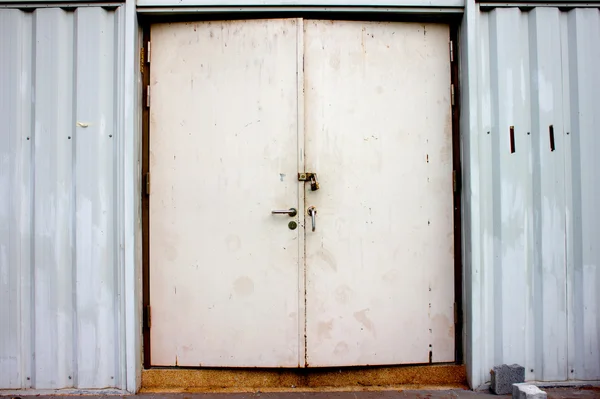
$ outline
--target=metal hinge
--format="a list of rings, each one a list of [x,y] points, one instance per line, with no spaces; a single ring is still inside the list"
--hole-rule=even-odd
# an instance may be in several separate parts
[[[151,329],[151,308],[149,305],[144,308],[144,327],[149,329],[150,327]]]
[[[151,54],[151,43],[149,40],[147,43],[147,63],[150,64]]]
[[[150,106],[150,85],[147,85],[146,90],[146,107],[149,108]]]
[[[454,84],[451,84],[451,105],[454,106],[455,104],[455,93]]]
[[[450,61],[453,62],[454,62],[454,56],[453,45],[453,41],[451,41],[449,42],[450,52]]]
[[[458,322],[458,314],[457,305],[455,301],[453,305],[454,320],[454,324],[457,324]]]
[[[146,173],[144,177],[145,192],[149,197],[150,193],[150,173]]]
[[[457,175],[456,170],[453,170],[453,189],[454,193],[456,193],[458,189]]]

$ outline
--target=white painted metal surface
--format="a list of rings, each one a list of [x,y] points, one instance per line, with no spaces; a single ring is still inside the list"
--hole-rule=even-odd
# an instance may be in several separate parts
[[[297,20],[291,19],[169,24],[152,25],[151,35],[152,49],[150,151],[151,192],[150,199],[150,289],[152,316],[151,337],[152,365],[263,367],[299,366],[298,266],[301,228],[290,230],[287,224],[299,218],[272,214],[272,210],[298,209],[297,152]]]
[[[120,136],[117,146],[118,159],[117,164],[117,196],[118,200],[117,215],[120,246],[118,256],[120,268],[124,276],[121,287],[124,293],[119,297],[124,310],[124,321],[121,326],[126,341],[122,349],[123,359],[118,365],[124,377],[120,387],[131,393],[137,392],[141,388],[142,358],[142,249],[141,197],[142,189],[141,160],[141,135],[142,86],[140,66],[140,43],[142,43],[142,33],[139,27],[134,0],[127,0],[121,11],[121,22],[123,27],[120,31],[123,39],[119,44],[119,63],[124,67],[119,86],[122,88],[118,110],[123,123],[123,131],[131,133]]]
[[[318,173],[321,189],[315,192],[306,189],[306,204],[317,208],[316,231],[306,230],[307,298],[307,361],[310,366],[324,366],[448,362],[454,360],[454,279],[452,148],[450,81],[449,31],[448,25],[426,24],[325,21],[305,21],[306,170]]]
[[[139,8],[148,7],[180,7],[199,6],[203,7],[220,6],[236,7],[257,6],[305,6],[336,7],[341,6],[345,7],[350,6],[372,6],[383,7],[387,6],[398,7],[448,8],[460,7],[464,7],[464,0],[403,0],[399,1],[389,0],[375,0],[367,2],[360,0],[313,0],[309,1],[299,0],[217,0],[205,1],[201,2],[197,0],[137,0],[137,4]],[[178,12],[174,8],[172,12]]]
[[[463,61],[464,102],[463,143],[465,182],[464,201],[465,270],[467,335],[467,363],[471,384],[476,387],[488,381],[490,367],[504,363],[518,363],[526,367],[526,379],[539,381],[600,380],[600,324],[598,314],[600,303],[599,286],[600,246],[596,245],[600,220],[596,205],[600,200],[597,187],[600,177],[596,154],[600,149],[596,132],[600,103],[596,94],[600,88],[600,51],[595,43],[600,39],[600,12],[596,9],[576,9],[564,12],[556,8],[539,8],[526,12],[510,7],[483,13],[476,10],[467,13],[463,34],[465,49]],[[514,126],[515,152],[510,151],[510,126]],[[554,132],[554,150],[550,149],[550,125]]]
[[[122,133],[118,109],[118,79],[121,72],[119,46],[122,16],[120,9],[110,10],[89,7],[67,11],[57,8],[42,9],[29,13],[12,9],[0,10],[0,112],[3,121],[0,148],[0,313],[0,388],[33,388],[38,389],[123,387],[125,378],[122,351],[124,347],[122,303],[120,299],[122,275],[117,256],[119,246],[117,226],[116,147]]]
[[[460,14],[464,11],[462,7],[441,7],[407,6],[396,5],[392,6],[338,6],[334,7],[320,6],[274,6],[241,6],[237,7],[231,6],[196,6],[174,7],[153,6],[141,7],[137,8],[138,14],[143,15],[147,14],[158,15],[194,15],[201,19],[206,18],[207,15],[218,15],[223,19],[228,19],[228,15],[244,13],[247,18],[251,18],[256,15],[263,16],[267,14],[282,16],[286,14],[290,16],[294,16],[300,14],[321,13],[325,11],[332,11],[345,14],[351,19],[350,15],[360,16],[360,19],[368,19],[367,15],[372,15],[375,19],[383,14],[388,15],[390,19],[394,19],[394,16],[402,15],[404,17],[409,14],[421,17],[424,15],[439,14]]]
[[[271,216],[270,209],[304,208],[298,192],[297,170],[317,171],[323,189],[304,193],[308,205],[317,205],[317,230],[306,235],[307,301],[306,317],[307,361],[308,366],[416,363],[454,360],[452,178],[448,26],[438,25],[307,21],[296,39],[296,19],[155,25],[152,29],[150,255],[153,365],[208,366],[303,366],[304,334],[302,311],[304,300],[304,231],[287,229],[288,216]],[[298,95],[303,96],[304,115],[298,114]],[[307,151],[299,151],[297,143],[307,143]],[[388,191],[385,182],[400,181]],[[368,110],[369,118],[356,111]]]

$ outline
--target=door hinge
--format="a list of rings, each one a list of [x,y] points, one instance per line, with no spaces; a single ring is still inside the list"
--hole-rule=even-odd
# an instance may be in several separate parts
[[[144,176],[144,181],[145,191],[146,195],[150,196],[150,177],[150,173],[146,173]]]
[[[146,107],[149,108],[150,106],[150,85],[147,85],[146,90]]]
[[[148,329],[151,328],[151,308],[149,305],[144,307],[144,327]]]
[[[450,54],[450,61],[453,62],[454,62],[454,54],[453,45],[453,41],[451,41],[449,42]]]
[[[150,64],[151,54],[151,43],[149,40],[147,43],[147,58],[146,62],[149,64]]]
[[[453,170],[453,192],[456,193],[457,193],[459,188],[458,183],[457,171],[455,170]]]
[[[458,322],[458,314],[457,305],[455,301],[453,305],[454,320],[454,324],[457,324]]]
[[[451,105],[454,106],[455,104],[455,93],[454,84],[451,84]]]

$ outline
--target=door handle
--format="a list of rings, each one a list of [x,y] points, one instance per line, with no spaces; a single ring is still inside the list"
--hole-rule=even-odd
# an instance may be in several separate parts
[[[316,216],[317,212],[316,207],[312,206],[310,206],[309,208],[308,206],[307,213],[310,217],[311,215],[312,223],[312,231],[314,232],[316,228]]]
[[[297,215],[297,211],[295,208],[291,208],[288,210],[272,210],[272,214],[286,214],[291,217],[293,217]]]

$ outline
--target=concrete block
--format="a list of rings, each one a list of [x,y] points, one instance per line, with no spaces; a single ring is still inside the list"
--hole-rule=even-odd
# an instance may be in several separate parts
[[[512,394],[513,390],[512,385],[514,384],[523,383],[525,378],[525,368],[514,363],[513,365],[507,365],[495,366],[491,371],[491,383],[490,388],[492,392],[498,395]]]
[[[547,399],[547,393],[543,391],[534,385],[523,383],[518,384],[513,384],[512,399]]]

